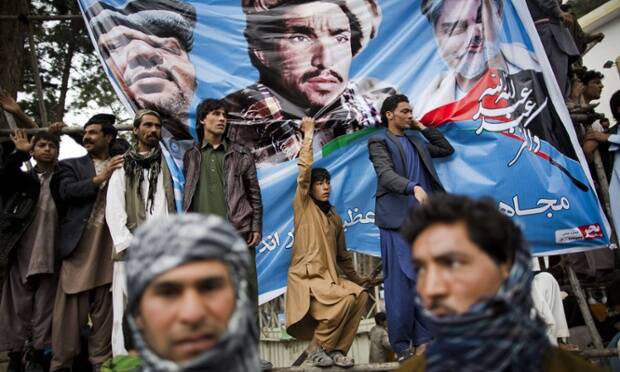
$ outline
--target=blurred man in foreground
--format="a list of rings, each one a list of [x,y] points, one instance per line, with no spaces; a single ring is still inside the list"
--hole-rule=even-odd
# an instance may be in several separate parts
[[[462,196],[442,195],[429,197],[426,203],[417,207],[401,230],[406,240],[410,242],[413,262],[418,272],[418,298],[435,332],[435,340],[429,347],[426,356],[409,360],[400,370],[409,371],[598,371],[596,367],[567,352],[551,346],[542,320],[532,312],[530,255],[519,229],[510,219],[499,212],[494,199],[473,200]]]
[[[142,371],[203,371],[254,372],[259,370],[258,347],[258,335],[254,322],[252,301],[248,298],[246,290],[249,259],[246,244],[233,227],[219,217],[211,215],[185,214],[156,219],[138,228],[130,246],[127,264],[128,319],[138,351],[142,359]]]

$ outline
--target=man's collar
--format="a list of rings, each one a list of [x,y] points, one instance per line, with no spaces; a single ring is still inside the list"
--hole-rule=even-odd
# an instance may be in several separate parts
[[[218,150],[221,146],[223,148],[225,152],[228,151],[229,144],[228,143],[226,139],[223,139],[219,146],[218,145]],[[209,147],[215,149],[214,146],[207,141],[201,145],[201,149],[206,149]]]

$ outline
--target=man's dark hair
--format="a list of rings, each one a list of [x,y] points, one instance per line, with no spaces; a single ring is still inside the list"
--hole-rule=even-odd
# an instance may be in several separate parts
[[[261,62],[255,56],[252,49],[257,49],[269,52],[275,50],[283,27],[282,22],[284,13],[293,6],[313,2],[322,2],[333,3],[339,6],[349,20],[349,24],[351,29],[351,38],[350,40],[352,55],[356,55],[361,50],[363,34],[361,24],[357,17],[349,10],[345,2],[341,0],[292,0],[286,2],[271,9],[263,11],[259,13],[251,13],[246,15],[246,28],[244,34],[248,43],[248,51],[251,62],[260,72],[263,67]]]
[[[117,132],[118,132],[114,125],[109,123],[89,122],[84,125],[84,131],[88,126],[95,125],[100,125],[102,131],[104,135],[111,135],[113,138],[113,140],[116,139]]]
[[[399,103],[404,102],[409,103],[409,99],[404,95],[400,94],[396,94],[388,97],[384,100],[380,111],[382,124],[386,127],[388,126],[388,120],[386,114],[388,112],[392,112],[395,110]]]
[[[122,155],[126,153],[129,149],[131,145],[128,141],[123,138],[119,136],[119,137],[115,138],[115,139],[109,148],[109,153],[110,157],[118,155]]]
[[[434,27],[435,23],[441,14],[445,0],[422,0],[421,5],[421,10],[422,12],[433,26]],[[504,0],[492,0],[496,3],[497,9],[500,15],[504,13],[503,12]],[[484,0],[481,0],[481,7]]]
[[[381,325],[382,324],[387,320],[386,313],[384,312],[377,312],[374,317],[375,322],[377,325]]]
[[[511,219],[498,211],[497,202],[491,198],[483,198],[476,200],[463,196],[444,194],[436,194],[429,197],[425,203],[414,208],[411,212],[409,217],[401,228],[400,232],[411,245],[423,231],[436,224],[452,224],[463,223],[466,228],[469,240],[476,245],[497,263],[508,263],[513,262],[516,252],[524,242],[521,231]]]
[[[619,111],[620,103],[620,90],[617,90],[612,96],[610,100],[610,108],[613,116],[618,124],[620,125],[620,109]]]
[[[109,149],[113,148],[114,144],[115,144],[118,131],[117,130],[113,124],[108,122],[102,122],[104,123],[93,121],[89,121],[84,125],[84,129],[85,131],[88,126],[95,125],[100,125],[102,133],[105,135],[111,135],[112,139],[108,147]]]
[[[60,146],[60,139],[58,136],[47,131],[42,131],[40,132],[39,132],[33,136],[33,146],[35,146],[39,141],[44,140],[48,141],[54,144],[58,150]]]
[[[198,136],[198,140],[202,141],[204,134],[204,130],[203,126],[201,122],[208,114],[216,110],[220,109],[224,110],[227,115],[229,111],[228,106],[224,100],[209,98],[207,98],[200,103],[196,108],[196,131]],[[226,127],[226,133],[228,128],[228,124]],[[224,137],[227,136],[225,132]]]
[[[581,77],[581,79],[584,85],[586,85],[591,81],[597,79],[601,79],[601,81],[604,77],[604,76],[601,72],[594,70],[586,70]]]
[[[324,168],[316,167],[318,168],[312,168],[311,173],[311,185],[315,183],[316,182],[326,181],[330,181],[331,180],[331,176],[328,170]]]

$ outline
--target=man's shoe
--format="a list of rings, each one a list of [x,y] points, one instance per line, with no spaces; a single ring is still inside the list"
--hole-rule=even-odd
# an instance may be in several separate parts
[[[414,355],[413,351],[409,348],[397,353],[397,362],[402,363],[408,359],[414,356]]]
[[[25,372],[45,372],[49,371],[50,364],[51,360],[51,354],[46,354],[45,350],[40,350],[34,349],[27,354]]]
[[[329,354],[333,361],[336,366],[343,368],[349,368],[353,366],[354,364],[354,359],[346,356],[342,351],[338,350],[335,350],[329,353]]]
[[[21,352],[10,352],[9,354],[8,352],[9,361],[7,369],[7,372],[23,372],[24,370],[22,366],[23,353]]]
[[[335,363],[332,359],[325,351],[320,345],[313,352],[309,354],[306,361],[311,365],[322,368],[330,367]]]
[[[272,363],[268,361],[263,359],[259,359],[261,372],[262,371],[268,371],[274,368]]]

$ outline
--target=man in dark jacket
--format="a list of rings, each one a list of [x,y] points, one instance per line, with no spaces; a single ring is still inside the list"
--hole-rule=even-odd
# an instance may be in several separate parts
[[[416,277],[408,255],[408,247],[397,232],[405,218],[407,210],[418,203],[423,203],[429,192],[444,191],[430,157],[443,157],[451,155],[454,151],[452,147],[438,130],[425,127],[412,117],[412,109],[406,96],[402,95],[394,95],[386,98],[381,109],[382,121],[387,128],[370,138],[368,143],[370,158],[376,171],[378,180],[376,196],[375,221],[380,230],[381,250],[384,274],[385,297],[389,337],[392,349],[401,360],[412,355],[412,348],[417,348],[416,352],[422,352],[425,344],[431,340],[431,335],[416,311],[413,299],[415,291]]]
[[[184,172],[186,179],[183,204],[186,211],[217,215],[228,220],[245,239],[250,250],[251,263],[248,278],[248,285],[249,296],[257,307],[258,299],[255,254],[255,247],[261,241],[262,231],[262,205],[260,189],[256,173],[255,161],[251,152],[247,147],[225,140],[228,112],[224,102],[213,99],[205,99],[196,109],[196,126],[198,135],[202,142],[200,145],[196,144],[186,152],[184,160]]]
[[[106,194],[108,181],[114,170],[122,166],[124,158],[120,155],[110,157],[109,151],[116,137],[116,130],[113,125],[115,119],[113,115],[97,114],[88,120],[84,127],[83,144],[89,154],[83,157],[60,161],[59,170],[52,178],[52,192],[59,211],[60,222],[59,251],[62,262],[59,274],[59,283],[54,305],[52,336],[53,359],[52,360],[51,371],[70,369],[73,358],[80,353],[80,330],[88,325],[89,318],[92,323],[89,338],[89,360],[96,367],[111,356],[110,340],[112,327],[112,300],[110,290],[112,279],[112,255],[113,243],[105,219]]]
[[[0,350],[9,352],[9,371],[23,371],[22,359],[27,339],[32,341],[33,352],[28,354],[30,367],[44,368],[50,362],[43,350],[51,345],[52,311],[57,282],[57,268],[55,262],[56,255],[54,241],[57,231],[58,221],[55,204],[50,194],[50,180],[57,167],[59,140],[57,136],[48,132],[40,132],[29,141],[23,130],[18,130],[11,138],[15,149],[3,159],[0,168],[0,193],[5,201],[0,216],[0,261],[8,263],[8,271],[2,287],[0,306]],[[19,168],[30,160],[31,156],[35,159],[37,165],[26,173]]]

